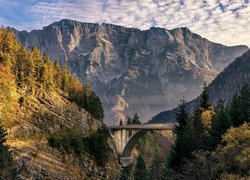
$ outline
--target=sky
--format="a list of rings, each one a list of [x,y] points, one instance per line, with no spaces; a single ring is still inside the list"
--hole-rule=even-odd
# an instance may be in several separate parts
[[[170,29],[181,27],[187,27],[192,31],[214,42],[218,42],[227,45],[237,45],[241,44],[250,46],[250,0],[0,0],[0,25],[13,27],[19,30],[25,30],[30,31],[34,29],[39,29],[61,19],[70,19],[83,22],[104,23],[108,23],[130,27],[135,27],[144,30],[154,26]]]

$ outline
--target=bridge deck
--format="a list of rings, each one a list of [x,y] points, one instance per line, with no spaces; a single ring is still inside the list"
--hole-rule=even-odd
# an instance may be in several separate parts
[[[163,123],[161,124],[138,124],[122,125],[115,125],[109,127],[111,128],[109,129],[114,130],[124,129],[129,130],[127,129],[132,130],[172,130],[175,123]]]

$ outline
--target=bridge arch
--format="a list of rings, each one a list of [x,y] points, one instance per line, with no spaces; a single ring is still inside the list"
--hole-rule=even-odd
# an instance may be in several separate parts
[[[166,131],[162,130],[150,130],[146,129],[148,130],[142,130],[138,131],[129,138],[127,143],[126,146],[125,146],[121,156],[124,157],[129,157],[135,146],[138,142],[140,138],[141,138],[149,132],[151,131],[151,132],[160,134],[162,136],[167,139],[171,142],[173,142],[173,136],[172,131],[168,130],[169,131],[165,130]]]
[[[120,125],[114,125],[109,128],[115,143],[117,152],[118,153],[120,157],[120,162],[123,167],[130,165],[133,161],[132,157],[130,157],[130,155],[135,145],[141,137],[142,137],[147,133],[145,132],[152,131],[157,132],[170,140],[170,143],[174,141],[175,136],[173,132],[174,123],[164,123],[160,124],[140,124]],[[129,135],[132,130],[132,136]]]

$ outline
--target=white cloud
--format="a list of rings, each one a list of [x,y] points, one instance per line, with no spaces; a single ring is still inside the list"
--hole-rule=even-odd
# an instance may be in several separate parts
[[[191,30],[215,42],[219,42],[228,45],[245,44],[250,46],[250,9],[249,1],[243,0],[234,1],[222,0],[211,0],[207,1],[195,0],[188,0],[184,1],[176,0],[107,0],[103,1],[99,0],[54,0],[48,1],[43,0],[32,4],[32,5],[28,10],[33,18],[35,23],[32,24],[31,28],[40,28],[53,22],[59,20],[66,18],[84,22],[103,23],[109,23],[131,27],[136,27],[140,29],[148,29],[152,26],[164,27],[169,29],[186,26]]]

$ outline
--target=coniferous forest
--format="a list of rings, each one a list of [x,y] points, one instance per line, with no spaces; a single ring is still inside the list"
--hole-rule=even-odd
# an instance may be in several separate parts
[[[250,138],[249,134],[250,132],[249,121],[250,113],[250,87],[246,82],[237,93],[236,92],[227,103],[220,98],[214,107],[210,102],[206,84],[204,84],[203,91],[199,98],[198,102],[194,108],[192,114],[190,114],[186,106],[186,101],[182,99],[175,115],[176,121],[178,124],[173,128],[176,135],[176,139],[170,150],[166,155],[164,162],[164,168],[161,169],[161,161],[159,158],[157,163],[154,163],[155,160],[151,161],[146,168],[143,156],[138,156],[133,176],[136,180],[140,176],[139,172],[144,172],[145,178],[150,179],[164,179],[168,180],[177,179],[221,179],[225,180],[230,179],[248,179],[249,177],[250,160],[249,156]],[[152,145],[152,137],[147,135],[143,140],[143,141]],[[150,169],[158,166],[158,178],[155,170],[153,174],[153,178]],[[140,143],[141,148],[149,148],[144,143]],[[160,158],[159,153],[156,157]],[[144,155],[146,154],[142,151]]]
[[[104,117],[104,113],[102,108],[102,104],[100,100],[96,94],[91,89],[90,83],[87,83],[84,87],[78,79],[69,72],[67,68],[67,64],[60,65],[58,60],[55,60],[53,65],[51,61],[45,54],[42,54],[35,46],[30,52],[24,47],[16,40],[13,32],[2,28],[0,30],[0,58],[1,78],[1,82],[5,83],[1,88],[1,93],[6,94],[8,93],[8,89],[12,87],[8,81],[15,80],[15,85],[17,88],[24,89],[31,94],[35,94],[56,91],[60,90],[69,100],[77,103],[77,104],[91,113],[93,117],[98,119],[102,121]],[[19,101],[21,107],[24,100],[22,96]]]
[[[179,124],[175,126],[174,130],[176,134],[176,140],[169,154],[166,159],[163,179],[229,179],[246,179],[249,177],[250,161],[249,154],[250,140],[249,132],[250,134],[250,90],[249,85],[245,83],[239,91],[235,93],[235,94],[228,103],[221,99],[217,102],[216,106],[212,106],[209,101],[209,97],[205,83],[202,94],[200,95],[198,104],[194,108],[193,113],[189,114],[185,105],[185,100],[182,100],[176,115],[176,120]]]

